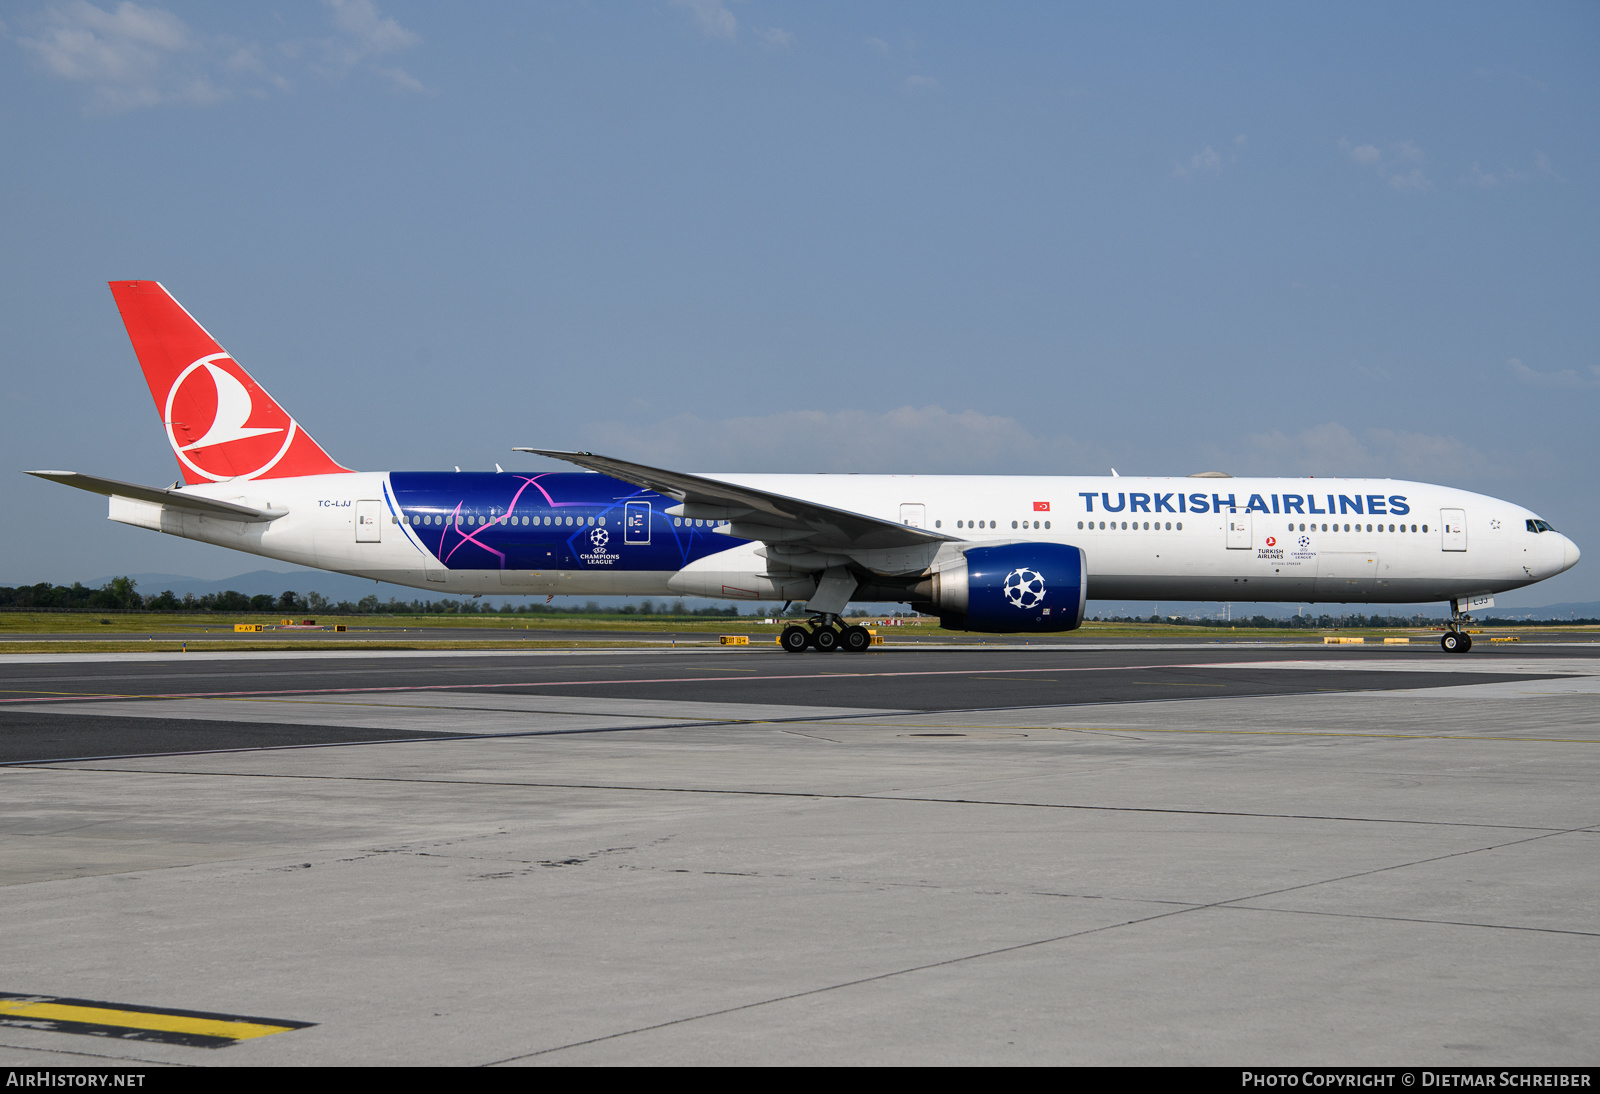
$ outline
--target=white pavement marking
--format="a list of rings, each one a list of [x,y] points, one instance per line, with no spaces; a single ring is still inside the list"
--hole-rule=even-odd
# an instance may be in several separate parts
[[[1182,666],[1221,669],[1285,669],[1298,670],[1510,674],[1557,674],[1600,675],[1600,658],[1532,658],[1498,657],[1492,660],[1484,659],[1425,660],[1390,658],[1366,660],[1292,660],[1219,662]]]

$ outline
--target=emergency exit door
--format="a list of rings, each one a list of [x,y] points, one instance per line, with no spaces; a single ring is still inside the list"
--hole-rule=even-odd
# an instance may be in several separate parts
[[[1251,549],[1253,545],[1253,518],[1252,514],[1247,513],[1239,515],[1228,515],[1227,520],[1227,549]]]
[[[355,538],[357,542],[381,542],[380,504],[379,500],[357,500],[355,504]]]
[[[650,541],[651,517],[651,503],[647,501],[628,501],[625,506],[625,529],[624,543],[632,545],[648,545]]]
[[[1440,522],[1442,541],[1442,551],[1452,551],[1463,552],[1467,551],[1467,533],[1464,509],[1442,509]]]

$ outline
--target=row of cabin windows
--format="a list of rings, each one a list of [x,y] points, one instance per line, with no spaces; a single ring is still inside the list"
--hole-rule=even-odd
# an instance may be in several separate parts
[[[476,526],[497,523],[526,526],[530,525],[561,526],[606,525],[606,517],[539,517],[517,516],[489,518],[470,514],[462,515],[413,514],[405,518],[410,524],[436,526],[450,524],[457,526]]]
[[[978,529],[985,528],[994,529],[998,527],[998,522],[994,521],[965,521],[959,520],[955,522],[956,529]],[[1029,529],[1029,521],[1011,521],[1011,529]],[[1051,522],[1045,520],[1042,525],[1043,529],[1047,530],[1051,529]],[[1038,521],[1033,521],[1031,527],[1035,529],[1040,529],[1042,524]],[[942,521],[935,521],[935,528],[942,528]]]
[[[1161,521],[1151,522],[1144,522],[1134,521],[1130,523],[1125,521],[1120,523],[1115,521],[1107,522],[1098,522],[1090,521],[1087,525],[1087,530],[1174,530],[1174,522],[1166,522],[1164,526]],[[1183,529],[1183,522],[1177,522],[1175,528],[1180,531]],[[1085,529],[1085,522],[1078,522],[1078,529]]]
[[[1409,531],[1406,524],[1389,524],[1385,530],[1385,525],[1381,524],[1366,524],[1364,530],[1368,532],[1394,532],[1398,531],[1402,533]],[[1337,523],[1320,525],[1320,531],[1340,532],[1342,527]],[[1298,531],[1303,532],[1308,531],[1308,525],[1291,523],[1287,528],[1290,533]],[[1408,528],[1411,533],[1418,532],[1420,526],[1413,524]],[[1343,524],[1342,531],[1351,532],[1352,524]],[[1357,532],[1363,531],[1362,524],[1354,524],[1353,530]],[[1317,523],[1311,523],[1309,530],[1314,532],[1319,530]],[[1429,532],[1429,526],[1424,523],[1420,528],[1421,532]]]

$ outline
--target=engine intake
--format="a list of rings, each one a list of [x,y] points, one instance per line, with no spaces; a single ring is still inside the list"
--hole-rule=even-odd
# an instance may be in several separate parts
[[[1080,627],[1085,611],[1087,580],[1086,558],[1081,548],[1059,544],[1011,544],[999,546],[971,548],[964,553],[965,564],[942,571],[931,580],[931,607],[940,616],[941,626],[950,629],[992,633],[1038,633],[1068,631]]]

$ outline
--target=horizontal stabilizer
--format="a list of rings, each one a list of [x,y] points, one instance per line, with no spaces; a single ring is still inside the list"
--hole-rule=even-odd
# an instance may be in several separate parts
[[[735,518],[731,531],[735,536],[771,542],[805,542],[814,547],[856,551],[921,546],[953,541],[955,537],[916,527],[719,480],[646,466],[592,453],[519,448],[513,450],[553,457],[674,498],[688,506],[684,511],[691,514],[705,507],[714,511],[748,511],[748,516]]]
[[[249,523],[263,523],[275,520],[287,514],[284,509],[261,509],[241,504],[202,497],[177,489],[148,487],[69,471],[39,470],[26,473],[37,477],[108,497],[120,497],[192,511],[209,517]]]

